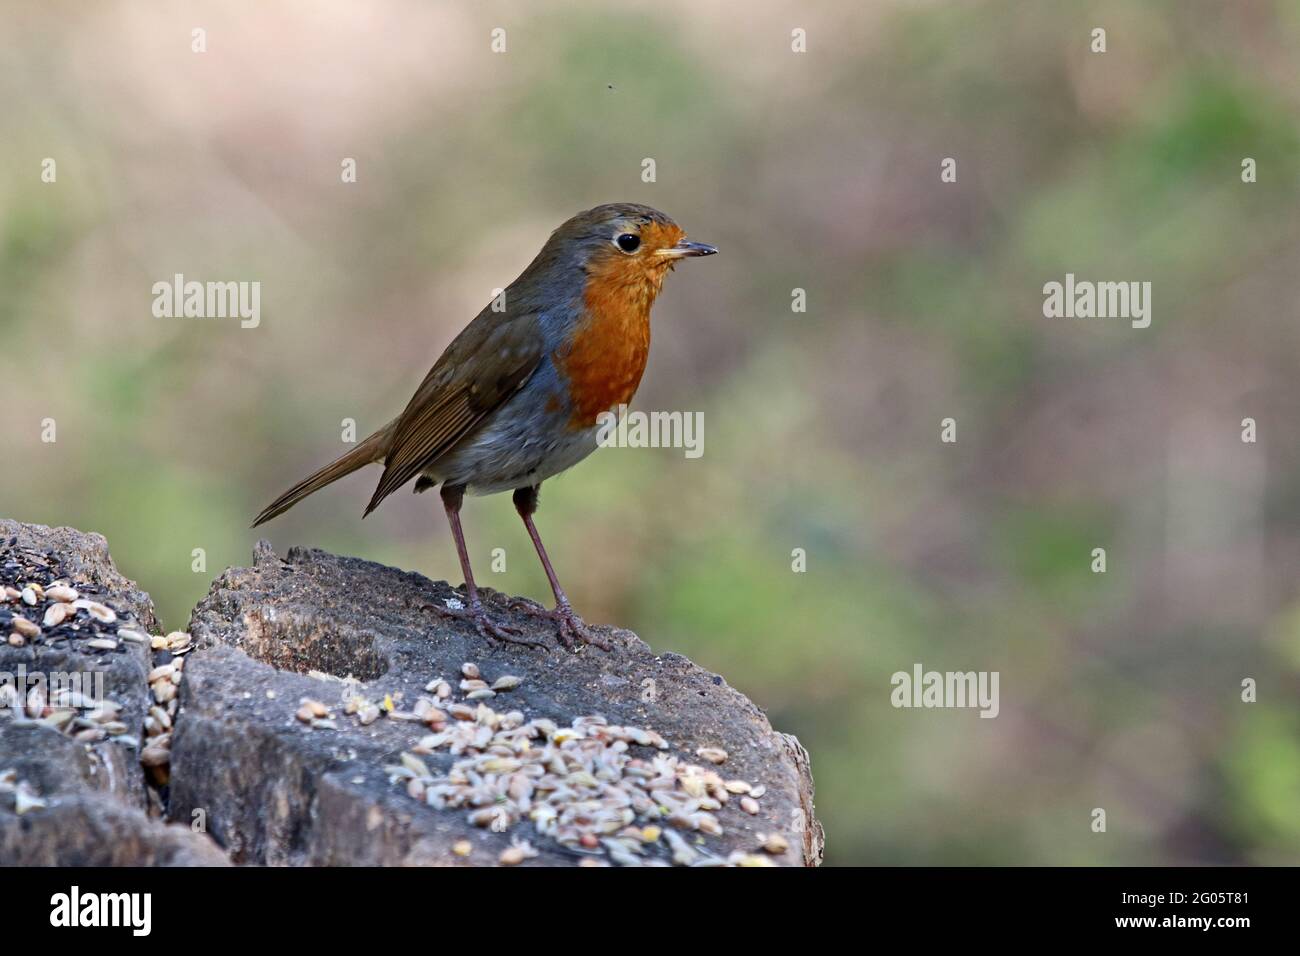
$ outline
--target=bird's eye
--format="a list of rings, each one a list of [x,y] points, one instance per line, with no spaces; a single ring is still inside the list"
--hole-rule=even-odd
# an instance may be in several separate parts
[[[639,248],[641,240],[637,235],[629,233],[625,233],[617,236],[616,243],[622,251],[629,254],[633,253]]]

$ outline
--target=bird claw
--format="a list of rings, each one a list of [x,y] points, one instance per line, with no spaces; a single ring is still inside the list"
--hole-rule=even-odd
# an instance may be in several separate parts
[[[565,604],[559,605],[553,610],[547,609],[539,604],[528,599],[518,598],[510,603],[511,609],[547,619],[557,624],[558,636],[565,649],[573,649],[575,637],[582,642],[599,648],[607,652],[611,650],[611,644],[603,637],[599,635],[574,612],[571,606]]]
[[[515,636],[522,633],[522,629],[495,621],[488,614],[480,602],[474,602],[467,608],[453,608],[431,604],[422,605],[421,610],[429,610],[441,616],[461,620],[468,620],[472,622],[480,636],[493,640],[533,647],[545,647],[543,643],[522,638]]]

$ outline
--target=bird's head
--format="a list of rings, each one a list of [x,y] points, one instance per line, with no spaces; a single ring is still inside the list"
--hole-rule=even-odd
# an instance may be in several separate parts
[[[685,232],[667,215],[648,206],[631,203],[616,203],[599,206],[577,214],[555,230],[535,264],[569,264],[578,266],[585,272],[589,293],[600,289],[602,295],[618,295],[641,301],[647,309],[657,294],[666,274],[682,259],[712,255],[718,251],[714,246],[687,240]]]

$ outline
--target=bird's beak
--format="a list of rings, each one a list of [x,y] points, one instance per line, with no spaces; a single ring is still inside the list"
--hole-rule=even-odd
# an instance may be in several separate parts
[[[706,256],[716,254],[719,250],[710,244],[688,241],[683,239],[671,247],[660,249],[656,252],[657,256],[674,260],[682,258]]]

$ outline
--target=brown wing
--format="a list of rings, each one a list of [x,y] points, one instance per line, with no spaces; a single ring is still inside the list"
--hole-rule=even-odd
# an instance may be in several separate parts
[[[536,314],[511,316],[484,310],[450,345],[435,364],[396,423],[384,465],[385,470],[365,511],[367,515],[387,496],[433,464],[490,413],[525,384],[538,365],[544,353],[543,336]]]

